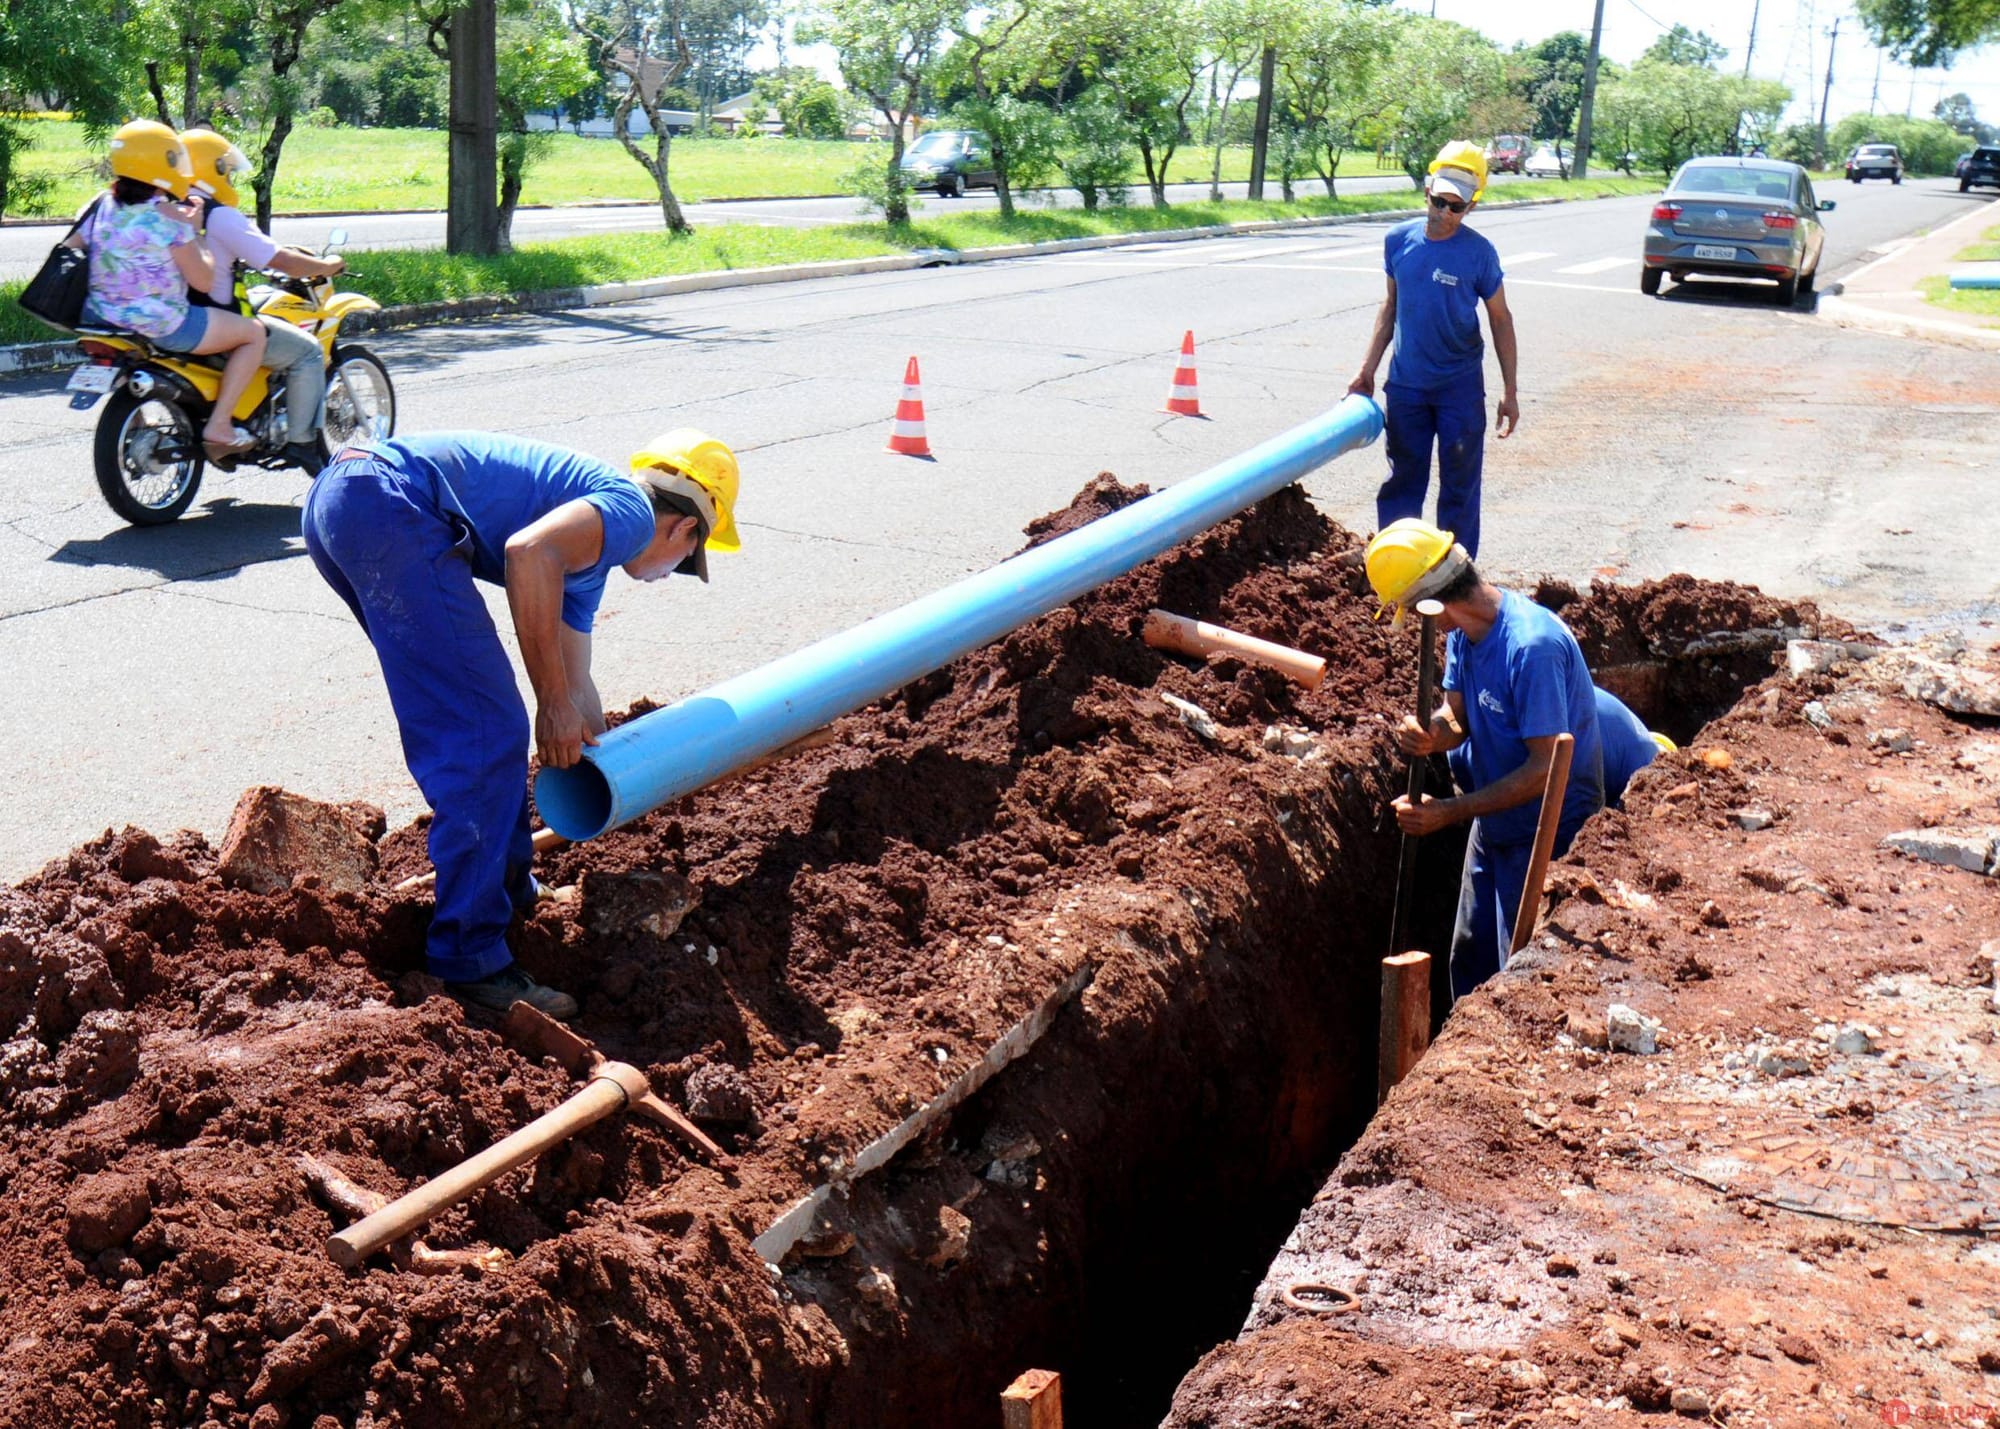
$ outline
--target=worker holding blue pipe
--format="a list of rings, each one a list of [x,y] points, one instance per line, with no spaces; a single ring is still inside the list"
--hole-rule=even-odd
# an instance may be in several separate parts
[[[708,580],[707,551],[739,549],[734,513],[740,474],[729,446],[685,427],[661,436],[631,456],[629,475],[595,458],[554,445],[484,432],[442,432],[347,448],[319,475],[304,505],[303,534],[315,567],[358,619],[378,654],[410,769],[433,812],[428,848],[436,876],[436,905],[427,940],[427,966],[461,1002],[502,1012],[518,999],[553,1017],[575,1016],[575,998],[533,980],[516,963],[505,939],[512,919],[535,903],[527,779],[528,719],[511,666],[475,580],[504,586],[524,665],[537,702],[532,741],[544,767],[570,768],[606,726],[591,672],[591,627],[612,567],[646,583],[677,572]]]
[[[1423,836],[1457,823],[1471,822],[1450,954],[1452,994],[1461,998],[1505,966],[1532,852],[1546,782],[1558,739],[1568,733],[1574,741],[1570,772],[1557,825],[1555,854],[1564,853],[1580,827],[1603,803],[1602,753],[1594,687],[1580,647],[1560,618],[1524,596],[1487,583],[1452,534],[1416,518],[1402,518],[1376,535],[1363,553],[1367,577],[1384,607],[1398,612],[1425,598],[1442,603],[1437,626],[1446,635],[1441,704],[1421,722],[1409,715],[1395,732],[1396,743],[1409,756],[1452,753],[1463,792],[1445,798],[1394,799],[1397,824],[1409,836]]]

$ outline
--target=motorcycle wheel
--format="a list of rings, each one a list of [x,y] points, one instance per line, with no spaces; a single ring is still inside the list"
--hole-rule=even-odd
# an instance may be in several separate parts
[[[97,428],[94,449],[94,469],[101,493],[114,511],[128,523],[141,526],[164,525],[176,520],[193,503],[206,463],[195,418],[178,405],[155,396],[140,400],[122,389],[109,397]]]
[[[357,345],[339,345],[334,348],[328,378],[325,413],[320,435],[324,455],[330,460],[343,446],[387,438],[395,434],[396,402],[393,385],[384,364],[367,348]]]

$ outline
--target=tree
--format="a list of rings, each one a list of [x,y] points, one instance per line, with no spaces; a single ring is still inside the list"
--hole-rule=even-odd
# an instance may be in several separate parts
[[[961,15],[956,40],[948,52],[941,79],[948,85],[954,76],[972,93],[955,108],[956,123],[986,134],[995,173],[997,202],[1003,219],[1014,216],[1013,188],[1016,183],[1030,184],[1044,179],[1054,170],[1056,137],[1052,114],[1045,106],[1022,102],[1018,92],[1034,85],[1049,51],[1026,26],[1032,13],[1026,3],[1006,3],[991,9],[983,7]]]
[[[253,0],[252,23],[256,46],[265,60],[258,73],[260,131],[263,139],[256,145],[259,162],[251,177],[258,226],[268,230],[272,219],[272,198],[284,146],[303,106],[303,89],[293,71],[304,54],[307,33],[316,21],[335,10],[343,0]]]
[[[1220,177],[1223,151],[1229,139],[1229,113],[1243,76],[1254,65],[1260,64],[1267,47],[1285,48],[1303,23],[1310,2],[1292,4],[1292,0],[1206,0],[1205,20],[1214,57],[1210,69],[1212,89],[1220,100],[1212,119],[1212,161],[1210,195],[1212,202],[1223,199]]]
[[[527,121],[529,114],[556,104],[591,81],[586,47],[558,12],[537,0],[503,0],[496,50],[496,99],[500,129],[499,150],[498,234],[500,252],[511,251],[511,224],[529,168],[546,156],[553,143],[553,132],[530,132]]]
[[[1121,205],[1127,200],[1127,184],[1134,145],[1131,127],[1116,96],[1104,88],[1092,88],[1067,105],[1060,120],[1061,167],[1066,179],[1079,193],[1086,210],[1096,210],[1103,199]]]
[[[1599,99],[1605,123],[1600,138],[1617,134],[1621,150],[1634,150],[1647,166],[1669,174],[1697,152],[1722,152],[1733,135],[1740,133],[1772,143],[1777,120],[1791,100],[1790,90],[1777,82],[1725,75],[1704,66],[1643,59],[1623,74],[1607,74],[1601,83]]]
[[[1934,116],[1956,132],[1978,141],[1986,128],[1978,119],[1975,105],[1967,94],[1960,92],[1940,99],[1934,108]]]
[[[1915,68],[1941,67],[1950,63],[1960,51],[2000,37],[2000,0],[1856,0],[1856,7],[1874,45],[1888,49],[1893,56]]]
[[[656,187],[665,227],[670,234],[685,235],[692,231],[672,190],[670,166],[671,133],[663,114],[663,91],[687,71],[691,63],[690,49],[681,25],[680,0],[616,0],[602,8],[585,8],[586,0],[561,0],[567,24],[595,48],[602,70],[617,93],[612,116],[613,130],[628,155],[646,171]],[[631,114],[636,106],[646,115],[653,152],[644,151],[631,131]]]
[[[1669,65],[1682,65],[1713,69],[1729,54],[1727,48],[1703,32],[1688,30],[1686,26],[1677,23],[1650,45],[1641,58]]]
[[[689,62],[681,80],[693,91],[703,128],[716,103],[753,88],[747,57],[774,21],[774,7],[766,0],[680,0],[682,32],[688,46]]]
[[[1393,98],[1378,79],[1390,60],[1402,20],[1394,12],[1353,3],[1314,5],[1301,16],[1299,26],[1280,52],[1280,105],[1284,118],[1280,146],[1281,182],[1289,201],[1293,179],[1308,171],[1319,175],[1330,198],[1336,195],[1336,172],[1343,152],[1361,142],[1362,130],[1380,125],[1393,106]]]
[[[119,81],[126,71],[123,38],[111,5],[103,0],[0,0],[0,214],[33,201],[48,184],[22,173],[20,158],[34,144],[31,123],[17,116],[38,98],[67,105],[97,136],[123,116]]]
[[[1968,146],[1966,136],[1935,118],[1906,118],[1900,115],[1849,114],[1834,125],[1829,136],[1829,151],[1841,155],[1864,143],[1891,143],[1897,146],[1909,174],[1952,174],[1958,154]]]
[[[1075,43],[1081,71],[1115,97],[1133,136],[1154,206],[1165,208],[1168,166],[1187,131],[1186,111],[1210,62],[1207,31],[1202,12],[1192,5],[1153,6],[1146,0],[1085,0],[1064,13],[1064,22]]]
[[[912,121],[916,116],[923,88],[954,30],[964,24],[965,0],[821,0],[799,32],[806,43],[828,43],[835,49],[842,77],[850,90],[863,97],[883,116],[892,137],[884,178],[883,209],[891,226],[904,227],[910,222],[909,187],[900,166]]]
[[[1409,14],[1397,14],[1398,28],[1392,39],[1389,59],[1376,81],[1389,102],[1381,121],[1414,185],[1422,186],[1432,157],[1448,141],[1469,136],[1469,117],[1477,102],[1501,90],[1506,76],[1500,53],[1484,35],[1457,24]]]
[[[1537,139],[1562,140],[1571,134],[1581,96],[1588,42],[1581,33],[1563,30],[1527,50],[1533,65],[1527,96],[1535,111],[1530,133]]]

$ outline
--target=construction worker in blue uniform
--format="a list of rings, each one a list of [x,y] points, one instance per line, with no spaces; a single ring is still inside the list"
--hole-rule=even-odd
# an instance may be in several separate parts
[[[519,999],[554,1017],[574,1016],[578,1005],[568,994],[533,981],[514,961],[505,939],[511,919],[535,903],[527,777],[529,723],[511,665],[475,581],[504,585],[523,661],[537,701],[532,741],[544,767],[570,768],[606,726],[590,670],[592,625],[611,568],[643,582],[682,572],[707,580],[707,551],[740,547],[734,517],[739,471],[729,447],[690,428],[658,437],[631,457],[629,475],[595,458],[546,443],[480,432],[438,432],[345,449],[316,479],[303,510],[304,543],[320,574],[353,611],[378,654],[411,772],[433,812],[428,851],[437,874],[435,912],[427,938],[428,968],[464,1003],[502,1011]]]
[[[1622,808],[1622,796],[1632,776],[1660,754],[1677,748],[1668,736],[1651,730],[1616,696],[1600,687],[1595,692],[1599,731],[1603,749],[1604,800],[1607,807]]]
[[[1377,494],[1378,530],[1406,517],[1423,517],[1435,448],[1438,468],[1437,525],[1453,532],[1470,555],[1478,555],[1485,418],[1484,350],[1477,309],[1485,304],[1504,389],[1496,410],[1497,435],[1506,439],[1519,423],[1516,335],[1498,254],[1489,240],[1463,225],[1484,192],[1488,177],[1484,151],[1464,140],[1446,144],[1429,166],[1425,217],[1392,227],[1385,239],[1386,298],[1378,313],[1364,360],[1346,390],[1373,397],[1377,367],[1394,342],[1384,394],[1385,444],[1391,472]]]
[[[1409,756],[1451,753],[1463,793],[1411,803],[1406,794],[1393,801],[1396,820],[1404,833],[1418,837],[1464,821],[1471,823],[1450,957],[1453,997],[1463,997],[1506,965],[1549,770],[1559,735],[1573,736],[1572,763],[1557,827],[1555,853],[1564,853],[1580,827],[1603,803],[1602,747],[1597,724],[1595,691],[1581,648],[1559,617],[1518,593],[1485,582],[1453,534],[1416,518],[1404,518],[1375,535],[1365,550],[1365,571],[1385,609],[1397,612],[1425,598],[1442,602],[1439,629],[1446,634],[1441,703],[1422,725],[1410,715],[1395,732],[1396,743]]]

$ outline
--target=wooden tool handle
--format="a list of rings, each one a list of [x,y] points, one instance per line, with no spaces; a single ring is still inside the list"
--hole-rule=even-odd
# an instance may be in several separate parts
[[[554,1109],[507,1137],[330,1238],[326,1245],[328,1256],[343,1269],[355,1269],[373,1253],[417,1229],[434,1216],[651,1091],[643,1073],[628,1064],[607,1062],[598,1067],[590,1083]]]
[[[1272,668],[1309,689],[1316,689],[1324,678],[1326,660],[1290,647],[1156,608],[1149,612],[1141,632],[1147,645],[1190,655],[1203,656],[1220,652]]]
[[[1413,909],[1419,841],[1406,833],[1401,838],[1395,903],[1393,907],[1390,952],[1392,958],[1408,951],[1406,942]],[[1435,642],[1436,618],[1443,608],[1433,601],[1420,602],[1419,663],[1416,721],[1421,729],[1429,730],[1435,702],[1436,665]],[[1416,756],[1411,759],[1407,777],[1407,796],[1412,807],[1422,802],[1428,756]]]
[[[540,854],[566,845],[568,841],[554,830],[547,827],[534,831],[531,841],[533,854]],[[433,870],[401,880],[395,887],[398,892],[428,887],[434,884],[437,873]]]
[[[1531,936],[1562,812],[1573,751],[1573,736],[1565,732],[1557,737],[1547,777],[1531,860],[1514,924],[1510,955],[1520,950]]]

